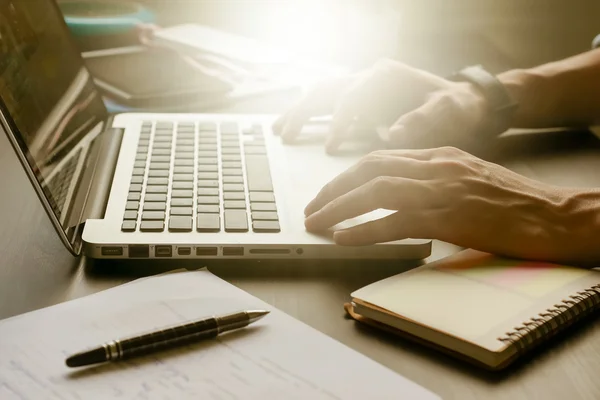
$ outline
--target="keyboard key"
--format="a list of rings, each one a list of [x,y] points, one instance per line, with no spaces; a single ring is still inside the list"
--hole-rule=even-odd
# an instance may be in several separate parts
[[[198,130],[201,131],[216,131],[217,127],[215,123],[211,122],[202,122],[198,124]]]
[[[192,229],[192,216],[171,216],[169,219],[169,231],[178,232],[190,232]]]
[[[153,144],[153,149],[168,149],[170,150],[172,146],[171,142],[161,142]]]
[[[141,193],[139,192],[131,192],[133,193],[129,193],[127,199],[129,201],[139,201],[141,197]]]
[[[221,123],[220,128],[222,134],[238,133],[239,131],[239,127],[237,123],[233,122],[223,122],[225,123]]]
[[[252,147],[256,147],[265,148],[265,144],[264,140],[260,139],[261,140],[256,140],[246,141],[244,142],[244,146],[245,148]]]
[[[201,172],[218,172],[218,165],[214,164],[216,165],[199,165],[198,167],[198,171]]]
[[[167,156],[154,156],[150,159],[152,163],[157,162],[161,162],[170,163],[171,159],[171,157]]]
[[[175,167],[174,169],[174,173],[177,174],[193,174],[194,172],[194,168],[192,167]]]
[[[204,165],[218,164],[218,159],[215,157],[202,157],[198,158],[198,164],[203,165]]]
[[[165,194],[146,194],[144,198],[144,202],[166,202],[167,200],[167,195]]]
[[[223,191],[228,192],[242,192],[244,191],[244,187],[243,184],[224,184],[223,187]]]
[[[198,157],[202,158],[205,157],[216,157],[217,154],[216,151],[198,151]]]
[[[265,233],[276,233],[281,231],[280,226],[278,221],[254,221],[252,224],[253,230],[254,232]]]
[[[144,161],[144,163],[147,159],[147,154],[145,153],[142,154],[138,153],[136,155],[135,161]]]
[[[193,190],[193,182],[192,182],[176,181],[178,182],[173,182],[172,187],[172,189],[184,189]]]
[[[216,232],[220,231],[220,215],[212,213],[213,214],[206,214],[200,213],[202,214],[198,214],[197,221],[197,230],[200,232]]]
[[[151,194],[155,193],[162,194],[167,194],[168,190],[168,187],[165,185],[158,186],[156,185],[148,185],[146,189],[146,193],[150,193]]]
[[[169,171],[163,170],[150,170],[149,173],[149,177],[169,177]]]
[[[126,210],[133,210],[137,211],[139,207],[139,202],[137,201],[127,201],[126,204]]]
[[[177,166],[194,166],[194,161],[189,159],[178,159],[176,158],[174,163],[176,167]]]
[[[245,200],[245,193],[243,192],[226,192],[223,197],[225,201],[226,200]]]
[[[219,189],[217,188],[199,188],[198,191],[197,195],[200,196],[218,196],[219,194]]]
[[[219,182],[216,180],[199,180],[198,183],[198,188],[218,188],[219,186]]]
[[[145,220],[161,220],[161,221],[165,219],[165,212],[161,211],[144,211],[142,214],[142,221]]]
[[[244,181],[242,176],[224,176],[223,178],[223,182],[224,184],[243,183]]]
[[[263,156],[257,156],[254,155],[246,157],[247,184],[250,191],[273,192],[273,188],[270,174],[270,170],[267,157]]]
[[[216,142],[215,144],[199,144],[198,149],[199,152],[204,151],[208,151],[213,153],[216,152],[217,148]]]
[[[156,148],[152,150],[152,155],[164,155],[164,156],[172,154],[171,153],[171,148],[167,149]]]
[[[164,221],[146,220],[141,222],[140,227],[140,231],[147,232],[162,232],[164,229]]]
[[[248,232],[248,227],[247,214],[245,210],[240,210],[230,209],[224,211],[224,215],[225,229],[226,232]]]
[[[240,144],[238,140],[226,140],[221,142],[221,146],[223,149],[226,148],[239,148],[239,144]]]
[[[137,220],[138,214],[138,212],[136,211],[131,210],[129,211],[125,211],[123,219],[126,220]]]
[[[179,122],[177,127],[177,131],[194,131],[195,129],[195,123],[193,122]]]
[[[222,149],[222,154],[227,155],[239,155],[240,153],[240,151],[238,147],[235,148],[231,147],[227,147]]]
[[[246,155],[262,155],[266,154],[266,148],[262,147],[245,147],[244,151]]]
[[[222,168],[242,168],[241,162],[223,162],[222,164]]]
[[[198,196],[198,204],[220,204],[220,201],[218,196]]]
[[[219,205],[198,205],[197,210],[198,213],[220,213],[220,209]]]
[[[174,174],[173,177],[173,181],[182,181],[193,182],[194,178],[193,174]]]
[[[169,121],[158,121],[156,124],[156,130],[172,130],[173,128],[173,123]]]
[[[236,168],[230,169],[232,168],[226,168],[228,169],[223,169],[222,172],[223,176],[242,176],[243,173],[241,168]]]
[[[146,162],[144,161],[135,161],[134,164],[134,168],[145,168],[146,164]]]
[[[192,139],[183,139],[181,135],[178,135],[177,142],[177,147],[190,147],[193,149],[195,142],[192,135]]]
[[[233,162],[237,161],[237,162],[241,161],[241,156],[239,155],[223,155],[222,158],[223,162],[233,161]]]
[[[171,207],[192,207],[193,205],[193,199],[189,198],[173,198],[175,199],[171,199]]]
[[[171,207],[170,212],[171,215],[192,216],[193,211],[192,207]]]
[[[278,220],[278,216],[276,212],[262,212],[258,211],[260,212],[253,212],[251,213],[251,217],[253,221],[276,221]]]
[[[250,207],[252,212],[253,211],[276,211],[276,207],[275,203],[251,203]]]
[[[164,202],[146,202],[148,203],[144,203],[143,210],[146,211],[165,211],[166,209],[166,203]]]
[[[192,198],[193,196],[193,190],[172,190],[171,195],[172,198]]]
[[[152,177],[148,179],[148,185],[168,185],[169,182],[168,178],[166,178]]]
[[[194,151],[194,146],[192,145],[177,145],[177,146],[175,150],[176,154],[185,153],[193,153]]]
[[[134,184],[142,184],[144,179],[144,177],[142,176],[133,176],[131,180],[131,183]]]
[[[246,209],[246,202],[244,201],[224,201],[224,208],[227,209]]]
[[[168,143],[172,142],[172,136],[170,135],[161,135],[163,136],[158,135],[156,137],[155,135],[154,141],[155,143],[159,143],[168,142]]]
[[[143,176],[145,173],[145,169],[143,168],[134,168],[132,174],[134,176]]]
[[[137,152],[140,153],[147,153],[148,151],[148,146],[138,146]]]
[[[176,159],[185,159],[192,160],[194,159],[194,155],[193,152],[187,153],[185,153],[177,152],[175,156]]]
[[[198,173],[198,180],[218,180],[218,173],[214,172],[200,172],[202,173]]]
[[[275,202],[275,197],[273,193],[267,192],[250,192],[250,201],[253,202]]]
[[[166,162],[151,162],[150,165],[150,170],[169,170],[170,168],[170,163]]]
[[[123,221],[121,230],[124,232],[131,232],[135,231],[136,227],[137,226],[136,221],[132,220],[125,220],[127,221]]]
[[[215,137],[203,137],[202,134],[198,140],[198,144],[201,145],[207,144],[208,145],[217,144],[217,140],[215,135]]]

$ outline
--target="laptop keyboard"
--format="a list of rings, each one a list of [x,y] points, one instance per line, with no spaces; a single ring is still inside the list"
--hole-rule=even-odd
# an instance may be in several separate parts
[[[247,232],[251,231],[265,233],[280,232],[280,227],[262,127],[258,125],[242,128],[237,123],[183,122],[157,121],[153,132],[153,122],[146,121],[142,125],[122,226],[123,232],[161,232],[167,230],[171,232]]]

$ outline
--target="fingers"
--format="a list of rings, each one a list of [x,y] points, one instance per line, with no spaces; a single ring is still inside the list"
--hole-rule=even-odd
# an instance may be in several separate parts
[[[403,178],[379,177],[359,187],[354,189],[330,202],[321,209],[308,217],[305,221],[306,229],[310,231],[322,231],[343,221],[369,212],[378,209],[398,210],[413,209],[417,206],[424,207],[427,203],[427,190],[425,182]]]
[[[333,238],[336,244],[350,246],[359,246],[370,245],[409,238],[428,238],[436,235],[429,231],[427,227],[426,215],[421,214],[416,218],[416,214],[411,210],[402,210],[380,219],[375,220],[346,229],[334,232]]]
[[[322,189],[312,201],[305,207],[305,215],[308,216],[319,210],[328,203],[350,191],[366,183],[379,176],[388,176],[392,177],[397,176],[414,179],[426,179],[430,178],[432,174],[428,165],[427,161],[431,156],[432,150],[422,150],[418,151],[381,151],[372,153],[357,164],[336,177]]]

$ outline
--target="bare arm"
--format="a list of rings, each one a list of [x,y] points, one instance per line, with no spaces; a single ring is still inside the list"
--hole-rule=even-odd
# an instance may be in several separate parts
[[[588,126],[600,123],[600,48],[559,61],[546,64],[529,69],[513,70],[500,74],[499,78],[518,101],[520,105],[513,124],[515,127],[534,128],[561,126]]]

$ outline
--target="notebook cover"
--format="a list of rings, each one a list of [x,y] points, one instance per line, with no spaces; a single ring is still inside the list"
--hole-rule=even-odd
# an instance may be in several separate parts
[[[493,366],[483,365],[467,356],[458,357],[490,369],[502,369],[522,354],[578,319],[577,314],[587,314],[585,308],[596,309],[600,304],[600,272],[550,264],[505,259],[472,250],[466,250],[452,256],[369,285],[352,293],[353,297],[361,301],[362,306],[371,304],[383,310],[386,314],[397,315],[403,320],[425,329],[425,333],[434,331],[470,344],[491,353],[501,354],[498,365]],[[457,357],[458,352],[444,346],[444,351]],[[416,328],[411,333],[403,332],[403,336],[414,339]],[[431,346],[432,338],[418,338]],[[363,322],[376,322],[361,315]],[[395,333],[399,333],[399,328],[387,327]],[[595,298],[582,296],[577,293],[587,293]],[[441,349],[442,345],[436,342],[435,347]],[[377,322],[380,329],[384,324]]]

